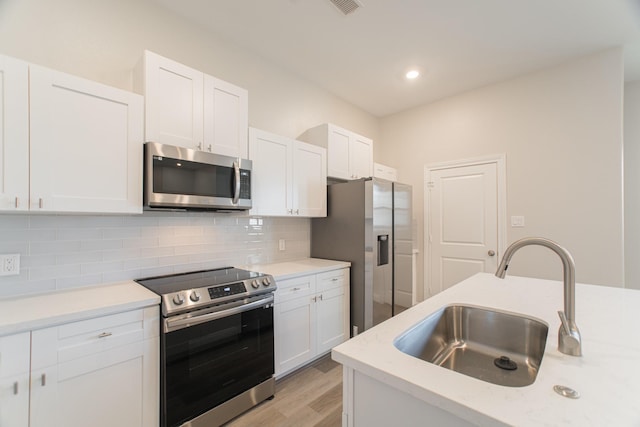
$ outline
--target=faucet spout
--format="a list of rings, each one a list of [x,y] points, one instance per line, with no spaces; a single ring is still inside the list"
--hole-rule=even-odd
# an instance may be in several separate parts
[[[495,274],[499,278],[505,278],[509,263],[516,251],[525,246],[534,245],[542,246],[550,249],[556,253],[560,258],[563,266],[564,298],[564,312],[558,312],[560,316],[561,322],[558,339],[559,343],[558,348],[560,352],[574,356],[582,356],[581,343],[581,336],[575,321],[575,264],[572,256],[566,249],[553,241],[548,239],[536,237],[527,237],[519,240],[513,243],[507,248]]]

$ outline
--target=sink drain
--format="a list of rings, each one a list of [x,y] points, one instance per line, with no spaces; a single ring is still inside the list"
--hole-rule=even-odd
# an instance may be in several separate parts
[[[501,369],[506,370],[512,371],[517,369],[517,364],[507,356],[501,356],[495,359],[494,360],[494,365]]]

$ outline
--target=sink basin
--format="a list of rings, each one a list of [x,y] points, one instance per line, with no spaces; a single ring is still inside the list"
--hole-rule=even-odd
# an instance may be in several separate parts
[[[548,333],[548,325],[542,321],[529,317],[487,308],[465,305],[449,305],[434,313],[395,339],[394,344],[396,348],[407,354],[433,364],[494,384],[513,387],[520,387],[532,384],[535,380],[542,361]]]

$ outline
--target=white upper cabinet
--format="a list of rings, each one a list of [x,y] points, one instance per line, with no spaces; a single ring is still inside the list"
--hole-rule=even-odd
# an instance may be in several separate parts
[[[204,75],[204,149],[213,153],[243,158],[248,158],[248,91],[211,76]]]
[[[324,124],[308,130],[299,138],[302,140],[323,147],[327,149],[328,163],[328,176],[334,178],[347,180],[356,179],[373,176],[373,141],[370,139],[350,131],[331,124]]]
[[[0,211],[28,211],[29,189],[29,128],[28,63],[0,55]]]
[[[151,52],[145,51],[143,59],[144,75],[142,79],[144,83],[143,93],[145,97],[145,140],[195,149],[202,146],[203,136],[203,73],[191,68],[155,54]]]
[[[206,151],[236,157],[246,158],[248,154],[247,132],[248,128],[248,94],[246,90],[149,51],[145,51],[142,59],[136,68],[136,89],[145,95],[145,140]]]
[[[105,213],[142,213],[143,98],[136,94],[38,66],[30,65],[30,211],[51,212]]]
[[[326,216],[326,149],[256,129],[250,128],[249,133],[250,157],[253,163],[252,193],[253,207],[251,211],[251,215],[319,217]]]

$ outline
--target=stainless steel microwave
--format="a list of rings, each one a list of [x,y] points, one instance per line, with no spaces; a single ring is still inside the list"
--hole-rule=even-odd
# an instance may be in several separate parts
[[[143,196],[145,210],[161,209],[178,210],[247,210],[252,207],[251,196],[251,176],[252,164],[250,160],[237,158],[147,141],[144,145],[144,187]]]

